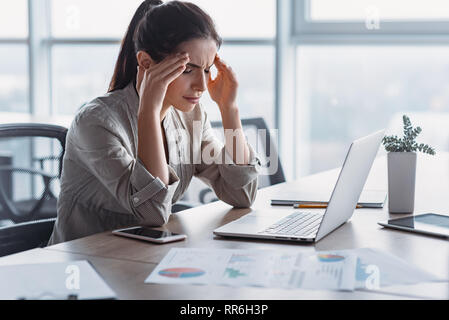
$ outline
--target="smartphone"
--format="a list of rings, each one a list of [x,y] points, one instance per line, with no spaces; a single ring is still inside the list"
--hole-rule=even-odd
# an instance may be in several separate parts
[[[187,236],[183,234],[179,234],[173,233],[169,231],[162,231],[148,228],[144,227],[134,227],[130,228],[122,229],[111,231],[115,235],[133,238],[151,242],[156,243],[165,243],[183,240],[186,239]]]

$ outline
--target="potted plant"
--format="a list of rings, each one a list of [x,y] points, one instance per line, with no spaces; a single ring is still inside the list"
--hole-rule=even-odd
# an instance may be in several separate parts
[[[419,126],[414,129],[408,116],[404,115],[403,120],[404,135],[401,139],[396,136],[386,136],[383,140],[383,144],[388,154],[388,181],[389,211],[392,213],[412,213],[414,209],[415,186],[417,151],[432,155],[436,154],[434,149],[426,144],[418,144],[415,139],[423,131]]]

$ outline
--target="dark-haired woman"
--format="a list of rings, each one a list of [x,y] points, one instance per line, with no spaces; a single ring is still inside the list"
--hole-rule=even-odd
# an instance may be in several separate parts
[[[61,191],[58,203],[58,216],[49,244],[54,244],[109,230],[135,225],[161,226],[168,221],[173,203],[180,199],[194,175],[213,188],[218,198],[233,206],[248,207],[252,205],[257,191],[258,159],[243,133],[236,100],[238,84],[234,72],[216,54],[222,42],[216,31],[212,19],[195,4],[177,1],[146,1],[137,9],[123,41],[108,94],[93,100],[77,114],[68,132],[61,182]],[[201,96],[207,90],[219,107],[225,132],[225,146],[213,134],[207,114],[199,103]],[[213,64],[217,69],[217,76],[213,80],[210,71]]]

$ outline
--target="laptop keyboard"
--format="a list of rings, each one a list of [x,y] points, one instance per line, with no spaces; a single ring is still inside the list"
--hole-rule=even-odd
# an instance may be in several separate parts
[[[320,225],[323,216],[320,214],[304,212],[296,212],[273,224],[266,229],[259,233],[266,233],[276,235],[286,235],[291,236],[310,237],[315,235]]]

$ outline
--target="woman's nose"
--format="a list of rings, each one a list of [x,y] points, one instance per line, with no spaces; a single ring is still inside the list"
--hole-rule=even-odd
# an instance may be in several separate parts
[[[193,88],[196,90],[203,92],[207,89],[207,75],[204,73],[201,74],[201,75],[197,77],[195,82],[193,84]]]

